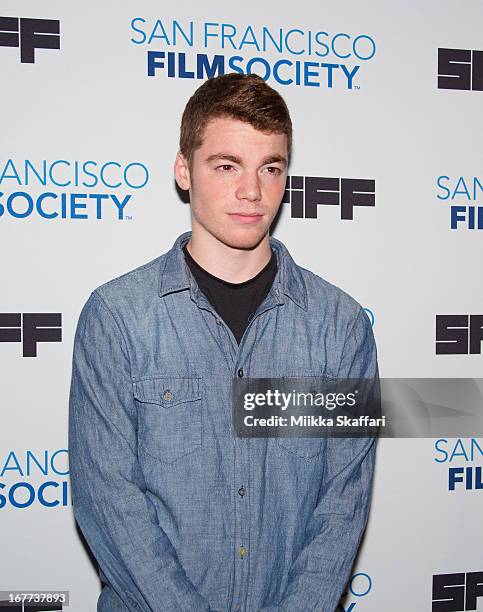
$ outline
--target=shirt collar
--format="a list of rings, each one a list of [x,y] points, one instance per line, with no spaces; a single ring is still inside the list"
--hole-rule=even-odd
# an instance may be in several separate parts
[[[275,238],[269,237],[270,245],[277,257],[277,273],[273,282],[270,292],[279,303],[283,304],[283,295],[287,296],[297,305],[304,310],[307,310],[307,290],[301,272],[283,243]],[[159,295],[163,297],[168,294],[189,289],[197,296],[199,290],[188,268],[182,249],[191,237],[192,231],[186,231],[177,238],[172,247],[166,254],[160,272]]]

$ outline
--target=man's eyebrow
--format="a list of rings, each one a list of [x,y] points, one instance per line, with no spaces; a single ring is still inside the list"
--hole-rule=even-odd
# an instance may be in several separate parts
[[[263,160],[262,165],[265,165],[275,163],[281,163],[285,166],[289,165],[288,164],[287,159],[283,156],[276,154],[266,158]]]
[[[240,158],[234,155],[227,153],[220,152],[220,153],[213,154],[206,158],[207,163],[208,162],[222,160],[232,161],[234,163],[240,164],[242,163]]]
[[[206,158],[206,162],[210,162],[214,161],[225,160],[230,161],[237,164],[242,165],[242,161],[239,157],[232,154],[220,152],[220,153],[213,154]],[[275,163],[282,163],[286,167],[288,164],[287,159],[281,155],[276,154],[268,157],[263,160],[261,165],[265,165]]]

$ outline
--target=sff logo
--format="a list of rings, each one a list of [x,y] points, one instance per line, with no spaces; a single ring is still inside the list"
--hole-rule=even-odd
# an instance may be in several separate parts
[[[325,177],[295,176],[288,176],[284,196],[282,202],[291,204],[291,218],[317,219],[318,205],[331,205],[340,206],[341,212],[341,219],[353,221],[354,207],[375,207],[375,181],[370,179],[330,178]]]
[[[483,572],[474,572],[446,574],[433,575],[432,602],[432,612],[460,612],[473,611],[477,610],[479,597],[483,597]]]
[[[21,63],[35,63],[35,49],[60,49],[60,20],[7,17],[0,17],[0,46],[7,47],[20,47],[20,59]]]
[[[42,342],[62,342],[61,317],[61,313],[0,313],[0,342],[22,342],[23,346],[23,357],[37,357],[37,343]]]
[[[438,89],[470,90],[477,91],[483,91],[483,51],[479,50],[439,48],[438,51]]]
[[[481,354],[481,342],[483,339],[483,315],[436,315],[436,355],[451,354]]]

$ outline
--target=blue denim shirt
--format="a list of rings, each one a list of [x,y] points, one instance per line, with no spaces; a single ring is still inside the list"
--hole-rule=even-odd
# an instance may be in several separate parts
[[[69,442],[73,506],[76,519],[99,564],[104,587],[98,602],[98,611],[237,612],[334,612],[344,588],[367,520],[370,501],[376,446],[374,438],[238,438],[233,435],[231,393],[233,377],[327,376],[360,378],[377,376],[376,350],[369,318],[358,303],[341,290],[296,264],[281,241],[269,238],[279,266],[271,290],[248,325],[240,344],[200,291],[185,262],[181,248],[192,234],[186,231],[166,254],[95,289],[83,307],[76,330],[70,398]]]

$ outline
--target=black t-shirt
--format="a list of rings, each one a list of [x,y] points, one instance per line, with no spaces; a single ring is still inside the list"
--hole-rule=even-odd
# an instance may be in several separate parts
[[[214,276],[202,268],[191,256],[185,244],[183,250],[187,264],[201,290],[207,298],[215,310],[230,328],[239,344],[249,321],[249,316],[254,313],[269,292],[277,271],[277,260],[273,249],[270,261],[257,275],[250,279],[241,283],[231,283]]]

